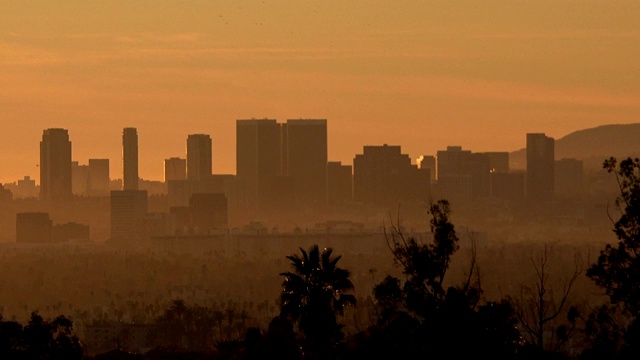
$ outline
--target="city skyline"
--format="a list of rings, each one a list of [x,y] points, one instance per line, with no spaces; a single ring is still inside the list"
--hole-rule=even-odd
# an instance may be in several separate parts
[[[408,155],[412,165],[420,166],[421,157],[430,156],[437,158],[437,154],[442,152],[451,147],[460,147],[475,153],[510,153],[527,149],[527,137],[533,134],[542,134],[554,139],[560,139],[543,132],[537,133],[522,133],[524,145],[517,149],[500,149],[496,148],[490,151],[483,151],[457,144],[450,144],[441,149],[437,149],[434,153],[411,154],[406,150],[406,146],[400,143],[396,144],[384,142],[377,144],[362,144],[358,150],[345,160],[337,160],[328,155],[327,162],[339,162],[347,166],[352,166],[356,157],[361,154],[366,147],[390,146],[401,147],[403,154]],[[123,173],[125,166],[123,160],[123,152],[125,148],[123,140],[123,133],[130,129],[136,136],[140,135],[135,127],[126,127],[120,130],[119,137],[115,139],[120,151],[119,158],[111,159],[99,155],[95,157],[78,160],[75,143],[71,129],[53,128],[42,129],[40,133],[46,133],[51,130],[60,130],[65,132],[72,146],[71,159],[76,165],[86,166],[93,161],[105,161],[115,164],[109,168],[109,179],[123,181]],[[208,134],[187,134],[185,138],[177,141],[187,144],[183,149],[183,153],[175,154],[163,159],[157,158],[150,159],[153,163],[161,168],[159,177],[146,177],[141,173],[137,174],[140,180],[165,182],[167,160],[184,160],[186,169],[188,154],[188,141],[197,139],[207,139],[209,148],[205,152],[212,152],[208,155],[212,161],[211,168],[218,168],[216,155],[211,144],[215,142],[214,138]],[[14,179],[9,179],[5,173],[0,173],[0,184],[14,183],[27,177],[35,180],[37,185],[40,186],[40,167],[38,163],[35,169],[39,172],[35,174],[24,174]],[[278,125],[286,123],[280,120],[263,118],[253,118],[249,120],[236,119],[235,121],[255,121],[262,122],[266,120],[274,122],[278,121]],[[238,175],[235,167],[228,172],[220,172],[212,171],[211,174],[220,175]],[[325,124],[328,141],[330,138],[330,120],[325,119]],[[230,152],[223,152],[228,156],[232,156],[237,160],[236,147]],[[317,121],[316,119],[288,119],[288,121]],[[149,167],[149,164],[145,164],[141,161],[134,167]],[[328,146],[326,150],[330,155],[332,149]],[[525,169],[526,167],[514,168],[514,170]],[[605,124],[604,126],[619,124]],[[238,134],[234,134],[234,140]],[[578,131],[587,129],[579,129]]]
[[[68,0],[53,4],[17,2],[7,3],[0,15],[0,118],[6,130],[0,133],[1,182],[11,182],[28,175],[37,179],[37,145],[42,128],[68,128],[74,145],[75,160],[84,163],[90,158],[107,158],[118,165],[121,150],[117,140],[123,127],[139,129],[140,176],[147,179],[163,179],[162,159],[183,155],[186,135],[202,133],[212,135],[215,173],[233,173],[235,166],[234,120],[252,118],[326,118],[332,123],[328,131],[329,160],[350,164],[363,145],[398,144],[413,158],[455,145],[479,151],[516,150],[526,147],[522,134],[543,132],[557,139],[577,130],[608,124],[624,124],[640,122],[640,51],[638,47],[640,6],[636,1],[605,2],[586,0],[581,7],[568,0],[515,3],[503,0],[440,2],[412,0],[400,3],[355,1],[340,3],[282,1],[277,4],[257,2],[199,2],[186,6],[181,2],[162,0],[152,3],[85,2]]]

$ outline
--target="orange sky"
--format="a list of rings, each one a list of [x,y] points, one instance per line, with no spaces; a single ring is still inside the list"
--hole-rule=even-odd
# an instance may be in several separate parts
[[[69,129],[75,160],[85,164],[89,158],[110,158],[112,178],[121,177],[121,128],[138,127],[142,178],[162,180],[164,158],[184,155],[188,133],[209,133],[213,140],[213,173],[235,173],[235,120],[241,118],[328,118],[329,158],[350,164],[363,145],[395,144],[413,158],[455,145],[474,151],[510,151],[525,147],[525,132],[544,132],[557,139],[575,130],[604,124],[640,122],[640,1],[546,0],[343,1],[20,1],[7,0],[0,8],[0,182],[12,182],[28,174],[38,180],[39,144],[44,128],[61,127]]]

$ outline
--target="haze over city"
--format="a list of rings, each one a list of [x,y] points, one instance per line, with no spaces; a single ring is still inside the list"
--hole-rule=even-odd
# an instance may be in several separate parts
[[[0,359],[135,360],[183,359],[232,360],[282,359],[287,360],[415,359],[422,358],[520,360],[637,360],[640,349],[640,193],[640,1],[553,0],[299,1],[61,0],[55,1],[4,1],[0,10]]]
[[[1,182],[12,182],[28,174],[37,179],[38,145],[43,128],[68,128],[74,145],[74,159],[83,163],[90,158],[109,158],[114,165],[121,156],[118,138],[123,127],[136,127],[140,134],[140,176],[145,179],[162,180],[162,159],[184,154],[186,136],[191,133],[209,133],[213,140],[214,173],[235,173],[234,119],[253,118],[329,118],[329,159],[349,163],[363,145],[398,144],[413,158],[456,144],[477,151],[512,151],[525,147],[524,132],[544,132],[557,139],[573,131],[605,124],[637,122],[640,107],[639,32],[640,5],[635,1],[618,1],[615,6],[603,1],[560,1],[531,2],[475,1],[332,2],[258,1],[233,2],[115,1],[12,2],[4,4],[0,17],[0,116],[4,128],[0,136]],[[112,165],[112,178],[118,177],[119,171]]]

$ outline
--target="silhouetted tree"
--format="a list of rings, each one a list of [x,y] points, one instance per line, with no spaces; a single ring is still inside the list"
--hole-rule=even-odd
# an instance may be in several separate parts
[[[536,280],[534,286],[522,286],[521,295],[517,303],[517,313],[518,319],[533,346],[537,348],[537,352],[550,354],[560,352],[563,345],[567,343],[571,335],[576,330],[576,323],[579,318],[579,314],[576,306],[570,306],[568,302],[571,291],[577,279],[582,273],[582,263],[577,253],[574,262],[574,270],[568,278],[564,279],[561,291],[553,291],[555,290],[550,278],[549,261],[553,250],[552,246],[545,244],[538,258],[531,257],[531,263],[535,270]],[[559,321],[561,314],[566,314],[566,321]]]
[[[0,317],[0,358],[5,359],[17,359],[22,352],[24,351],[26,346],[23,334],[23,326],[19,323],[15,321],[3,321]]]
[[[614,307],[619,306],[622,313],[626,318],[625,322],[621,324],[613,320],[615,311],[607,307],[600,308],[597,315],[590,317],[592,321],[588,324],[598,340],[593,346],[592,352],[605,351],[613,351],[611,347],[618,347],[616,358],[638,358],[640,354],[640,324],[638,318],[640,314],[640,288],[637,283],[640,278],[640,158],[628,158],[618,162],[616,158],[611,157],[603,162],[603,169],[615,175],[620,192],[615,201],[615,209],[620,213],[617,221],[610,217],[613,224],[613,230],[618,240],[617,245],[607,244],[600,253],[596,263],[587,269],[587,276],[604,289]],[[603,326],[594,325],[593,319],[607,319]],[[618,336],[618,331],[622,327],[623,336]]]
[[[293,325],[286,319],[280,316],[276,316],[270,322],[267,331],[263,333],[259,328],[249,328],[246,333],[243,357],[244,360],[261,359],[299,360],[303,357],[296,339],[296,335],[293,329]]]
[[[365,342],[366,356],[378,355],[407,358],[426,357],[439,357],[463,358],[482,355],[494,359],[514,358],[520,339],[513,307],[509,301],[495,302],[480,305],[481,290],[473,245],[471,266],[467,279],[462,285],[445,287],[444,282],[452,257],[459,247],[454,225],[450,221],[450,207],[448,201],[440,200],[429,204],[428,212],[430,216],[431,238],[427,240],[406,235],[399,221],[391,224],[391,231],[387,235],[387,242],[396,262],[402,269],[405,281],[389,276],[374,287],[374,295],[378,307],[379,321],[368,329],[368,338],[357,340]]]
[[[343,316],[344,306],[355,305],[356,301],[355,297],[348,292],[353,291],[353,285],[350,279],[350,272],[337,266],[341,256],[332,257],[333,250],[329,247],[320,251],[317,245],[313,245],[308,252],[301,248],[301,256],[297,255],[287,256],[294,271],[281,273],[284,278],[281,299],[281,317],[296,323],[303,336],[303,348],[305,352],[305,357],[316,355],[320,358],[329,358],[335,355],[334,349],[338,341],[342,339],[342,325],[338,323],[337,316]]]
[[[596,263],[588,269],[587,274],[597,285],[603,288],[613,304],[620,304],[636,319],[640,312],[640,290],[637,279],[640,279],[640,159],[627,158],[618,164],[614,157],[604,161],[603,168],[615,175],[619,186],[620,194],[615,201],[615,207],[620,213],[620,217],[615,221],[613,230],[619,242],[615,245],[607,244],[600,254]]]
[[[34,311],[26,327],[14,321],[5,322],[0,319],[0,359],[34,359],[61,360],[66,359],[73,360],[82,358],[83,354],[82,348],[78,338],[73,331],[73,324],[71,320],[61,315],[49,322]]]

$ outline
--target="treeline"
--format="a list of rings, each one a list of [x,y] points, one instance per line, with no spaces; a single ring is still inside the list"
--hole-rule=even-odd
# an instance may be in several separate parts
[[[432,237],[423,239],[406,234],[400,223],[392,223],[387,230],[389,252],[398,268],[398,274],[385,276],[373,286],[371,297],[364,302],[355,297],[351,271],[341,267],[341,256],[334,254],[331,248],[312,247],[286,257],[290,269],[281,272],[282,290],[278,300],[278,310],[267,326],[248,325],[249,314],[233,306],[223,310],[175,300],[156,318],[148,329],[148,350],[133,355],[118,344],[112,350],[90,357],[95,359],[306,359],[416,358],[561,359],[640,359],[640,293],[637,281],[640,277],[640,186],[640,159],[627,159],[619,163],[611,158],[603,166],[618,179],[620,194],[616,202],[620,213],[613,230],[619,242],[604,246],[594,262],[584,265],[577,256],[566,276],[561,276],[551,267],[552,247],[545,247],[538,255],[529,259],[535,271],[530,284],[523,284],[520,294],[488,299],[484,295],[480,268],[473,243],[465,276],[457,280],[449,280],[452,258],[459,249],[459,240],[450,218],[451,210],[446,200],[431,203],[428,210]],[[61,348],[75,350],[66,354],[68,359],[86,358],[68,319],[63,317],[65,327],[45,326],[49,335],[39,358],[55,358]],[[585,274],[606,296],[606,302],[592,306],[574,300],[576,280]],[[22,354],[29,349],[26,333],[33,322],[48,324],[36,313],[24,328],[14,322],[7,322],[20,329],[15,337],[2,336],[3,350]],[[364,316],[369,320],[366,326],[346,332],[347,316]],[[59,343],[74,345],[60,348]]]

